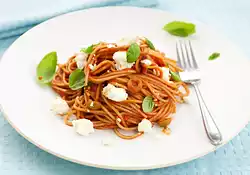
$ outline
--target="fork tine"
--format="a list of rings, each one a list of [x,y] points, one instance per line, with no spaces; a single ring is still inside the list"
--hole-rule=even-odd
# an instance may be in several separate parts
[[[194,55],[191,43],[190,39],[188,42],[189,44],[189,48],[191,56],[191,60],[189,57],[189,59],[192,63],[194,68],[197,69],[198,69],[198,65]]]
[[[176,46],[177,60],[177,64],[182,68],[183,68],[182,57],[181,59],[180,50],[181,50],[180,45],[180,41],[178,41],[180,40],[176,41]]]
[[[181,39],[179,43],[180,43],[180,50],[182,58],[182,63],[183,67],[182,65],[183,69],[187,69],[188,68],[187,65],[186,57],[184,53],[185,52],[185,48],[183,46],[183,42]]]
[[[186,69],[187,67],[186,66],[185,55],[183,51],[182,41],[180,40],[178,40],[178,42],[176,44],[177,57],[179,64],[179,65],[182,69]]]
[[[186,61],[189,69],[192,69],[193,68],[192,63],[192,56],[190,52],[191,52],[189,48],[188,50],[187,42],[185,41],[184,40],[184,44],[186,55]]]

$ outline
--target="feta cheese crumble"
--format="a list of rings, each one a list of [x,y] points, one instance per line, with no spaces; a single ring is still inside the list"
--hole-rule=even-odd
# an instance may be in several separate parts
[[[96,64],[92,65],[93,64],[89,64],[89,66],[90,70],[94,71],[96,67]]]
[[[70,109],[66,101],[59,97],[58,97],[53,101],[51,109],[54,113],[62,115],[67,113],[69,110]]]
[[[83,69],[86,64],[86,59],[87,61],[88,54],[87,54],[83,52],[76,54],[75,60],[77,65],[77,68],[82,69]]]
[[[113,55],[113,59],[114,59],[116,63],[115,66],[117,70],[123,70],[121,69],[131,68],[135,63],[136,62],[132,63],[128,63],[127,60],[127,55],[126,51],[117,51],[119,52],[115,52]]]
[[[90,120],[86,119],[78,119],[80,120],[76,120],[72,121],[72,123],[76,133],[77,133],[84,136],[88,136],[89,134],[94,132],[94,129],[93,124]]]
[[[118,102],[126,100],[128,98],[128,94],[127,94],[125,89],[121,88],[118,88],[111,84],[108,84],[108,85],[104,87],[102,92],[104,96],[106,96],[108,99]]]
[[[161,67],[161,69],[163,72],[163,78],[165,81],[169,81],[170,77],[169,68],[163,67]]]
[[[149,66],[152,64],[152,61],[147,59],[143,60],[140,62],[146,65]]]
[[[152,132],[152,124],[149,120],[145,119],[143,119],[138,125],[138,130],[139,132],[143,132],[147,133]]]

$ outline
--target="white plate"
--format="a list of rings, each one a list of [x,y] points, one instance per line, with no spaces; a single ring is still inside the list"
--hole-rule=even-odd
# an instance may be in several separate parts
[[[41,148],[59,157],[85,165],[114,169],[148,169],[173,165],[185,162],[207,154],[215,149],[209,142],[205,134],[200,113],[195,96],[192,89],[188,104],[178,105],[177,113],[171,125],[172,134],[168,137],[159,132],[162,137],[151,135],[147,135],[131,141],[119,139],[112,131],[97,131],[89,137],[82,137],[76,134],[71,127],[65,126],[62,120],[50,113],[50,105],[56,95],[47,87],[41,87],[35,82],[36,66],[44,55],[53,50],[57,51],[60,63],[62,63],[83,45],[87,45],[101,41],[114,41],[123,37],[140,35],[148,37],[154,43],[156,47],[165,52],[168,57],[176,59],[175,46],[175,38],[162,30],[163,25],[174,20],[184,20],[166,12],[149,9],[126,7],[107,7],[74,12],[51,19],[37,26],[30,30],[13,43],[3,56],[0,66],[0,78],[1,82],[0,101],[3,107],[7,119],[16,130],[29,141]],[[224,144],[238,133],[248,122],[250,112],[249,103],[250,95],[249,91],[250,87],[249,77],[250,73],[250,66],[249,62],[242,53],[237,50],[235,46],[205,25],[195,22],[197,26],[197,33],[191,38],[202,73],[201,90],[209,107],[213,111],[224,138]],[[208,56],[215,51],[220,52],[221,56],[216,60],[208,62]],[[111,146],[103,146],[101,142],[106,138],[110,138],[114,140]]]

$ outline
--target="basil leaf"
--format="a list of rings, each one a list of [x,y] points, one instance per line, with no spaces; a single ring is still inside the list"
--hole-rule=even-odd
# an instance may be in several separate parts
[[[163,29],[172,35],[183,37],[186,37],[196,32],[196,29],[194,24],[190,23],[188,23],[180,21],[175,21],[171,22],[167,24],[163,27]]]
[[[88,54],[90,54],[94,51],[93,50],[94,45],[92,44],[93,45],[86,47],[88,48],[83,48],[79,51],[81,52],[84,52]]]
[[[142,108],[144,112],[152,112],[152,111],[154,107],[154,102],[152,97],[150,96],[146,96],[148,97],[145,97],[142,104]]]
[[[99,45],[101,42],[100,42],[96,44],[93,44],[89,46],[87,48],[83,48],[79,51],[81,52],[84,52],[88,54],[91,54],[93,51],[95,46]]]
[[[47,54],[46,54],[42,60],[41,60],[36,69],[36,75],[39,82],[43,83],[47,83],[51,82],[54,76],[56,70],[57,62],[57,53],[55,52],[51,52]]]
[[[179,75],[177,75],[179,74],[170,70],[171,78],[173,80],[177,82],[181,81],[181,79]]]
[[[76,90],[82,88],[84,86],[85,78],[84,72],[81,69],[77,69],[71,73],[69,77],[69,86],[72,90]]]
[[[155,48],[153,44],[150,40],[146,38],[146,42],[150,49],[155,50]]]
[[[140,48],[138,44],[136,43],[132,43],[129,48],[127,52],[127,61],[128,63],[132,63],[136,61],[140,55]]]
[[[215,52],[209,56],[208,60],[214,60],[220,56],[220,53]]]

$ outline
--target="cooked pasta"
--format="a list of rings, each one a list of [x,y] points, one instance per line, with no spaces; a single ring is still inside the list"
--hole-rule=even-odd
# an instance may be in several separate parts
[[[136,42],[139,47],[139,55],[135,61],[131,65],[126,68],[121,68],[114,58],[116,52],[127,53],[132,44],[119,46],[115,43],[108,43],[102,42],[93,46],[92,51],[87,57],[82,70],[84,74],[84,87],[74,90],[69,85],[69,78],[71,73],[78,69],[77,63],[75,59],[77,55],[71,56],[65,64],[59,64],[54,78],[51,83],[53,90],[57,93],[67,102],[70,107],[70,111],[64,116],[64,121],[66,125],[72,126],[71,116],[75,115],[77,120],[82,119],[87,119],[93,122],[94,129],[112,129],[120,137],[124,139],[133,139],[143,134],[143,131],[138,131],[138,125],[144,119],[149,120],[153,125],[158,124],[166,129],[172,120],[172,114],[176,113],[176,103],[183,103],[183,98],[189,95],[189,90],[187,85],[183,82],[175,79],[172,74],[177,75],[182,70],[177,66],[176,61],[168,58],[164,54],[150,46],[145,38],[139,38]],[[113,100],[103,91],[106,86],[124,89],[128,97],[124,100]],[[151,105],[149,111],[143,109],[145,97],[149,97]],[[134,131],[134,134],[128,135],[122,131]],[[170,74],[165,75],[164,69],[170,72]]]

